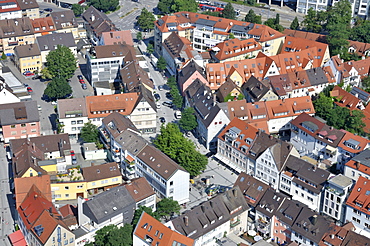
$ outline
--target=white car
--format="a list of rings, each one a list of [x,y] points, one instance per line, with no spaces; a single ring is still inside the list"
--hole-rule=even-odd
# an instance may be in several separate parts
[[[156,103],[156,108],[159,109],[161,108],[161,104],[160,103]]]
[[[175,118],[177,119],[181,119],[181,115],[182,117],[181,111],[177,110],[176,112],[175,110]]]
[[[38,111],[41,111],[42,109],[40,105],[38,105]]]

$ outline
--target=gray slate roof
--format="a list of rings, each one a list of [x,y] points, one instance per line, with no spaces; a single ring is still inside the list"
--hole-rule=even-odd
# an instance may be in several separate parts
[[[122,213],[123,219],[123,223],[131,223],[135,209],[136,205],[135,201],[127,190],[124,186],[118,186],[99,194],[90,200],[83,203],[83,213],[93,221],[98,224],[99,224]]]
[[[42,36],[36,38],[36,42],[38,43],[41,53],[43,51],[52,51],[56,49],[58,44],[59,45],[63,45],[70,48],[71,47],[77,47],[73,37],[72,33],[52,33],[54,34],[50,34]]]
[[[367,149],[365,150],[356,156],[351,159],[362,164],[368,167],[370,167],[370,149]]]
[[[298,201],[294,200],[285,199],[278,210],[276,211],[275,216],[281,221],[290,226],[294,225],[293,224],[305,205],[302,203]]]
[[[0,125],[4,126],[5,125],[9,125],[27,123],[36,122],[40,121],[39,117],[39,113],[37,107],[37,102],[35,101],[29,101],[25,102],[21,102],[5,104],[0,104]]]
[[[63,10],[65,11],[52,12],[51,15],[52,18],[57,30],[59,30],[67,28],[76,28],[78,27],[78,23],[76,18],[72,10]]]
[[[180,233],[192,239],[196,239],[205,234],[213,230],[228,221],[232,218],[240,214],[249,209],[249,207],[246,202],[238,186],[233,188],[234,189],[229,190],[222,194],[220,194],[214,198],[201,204],[201,205],[195,207],[190,210],[185,211],[182,215],[172,220],[172,222],[175,228],[174,229]],[[242,208],[230,216],[230,212],[240,207]]]
[[[182,69],[178,74],[178,78],[177,80],[179,85],[180,85],[184,84],[197,70],[205,79],[206,77],[204,70],[193,60],[191,60],[186,66],[182,68]]]
[[[247,95],[249,95],[250,100],[253,102],[257,102],[271,89],[265,83],[260,81],[253,76],[251,76],[246,83],[243,84],[241,88],[243,92],[243,93],[248,99]]]

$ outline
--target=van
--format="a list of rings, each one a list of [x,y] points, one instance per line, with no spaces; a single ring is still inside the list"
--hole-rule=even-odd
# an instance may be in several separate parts
[[[175,110],[175,118],[177,119],[181,119],[181,115],[182,117],[181,112],[182,111],[177,110],[176,112]]]

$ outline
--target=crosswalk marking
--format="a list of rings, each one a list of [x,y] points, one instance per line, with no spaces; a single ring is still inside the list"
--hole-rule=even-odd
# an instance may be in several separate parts
[[[136,33],[139,32],[135,29],[130,29],[131,33]]]

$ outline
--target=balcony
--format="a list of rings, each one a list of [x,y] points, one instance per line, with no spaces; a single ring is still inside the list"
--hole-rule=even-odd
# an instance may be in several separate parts
[[[111,148],[110,147],[110,137],[108,133],[107,133],[105,129],[101,128],[97,128],[99,129],[100,137],[100,138],[107,149]]]
[[[238,218],[234,220],[232,220],[234,219],[230,220],[230,228],[233,228],[240,224],[241,222],[239,218]]]
[[[18,41],[13,41],[15,42],[8,42],[8,46],[18,46]]]
[[[336,194],[338,196],[344,196],[344,193],[337,190],[329,186],[324,187],[330,192]]]

